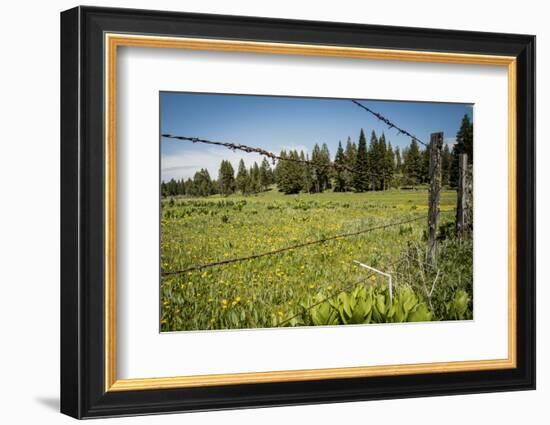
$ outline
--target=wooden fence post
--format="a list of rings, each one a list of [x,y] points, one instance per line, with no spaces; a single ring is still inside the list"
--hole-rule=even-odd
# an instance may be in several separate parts
[[[459,173],[457,197],[457,206],[456,229],[458,238],[462,240],[469,237],[471,235],[473,218],[472,211],[472,173],[471,166],[468,165],[468,154],[459,154],[459,164],[458,169]]]
[[[437,238],[437,234],[439,219],[440,189],[441,191],[441,153],[443,142],[443,132],[431,133],[429,149],[429,176],[430,180],[429,199],[428,224],[428,240],[427,260],[430,265],[435,261]]]

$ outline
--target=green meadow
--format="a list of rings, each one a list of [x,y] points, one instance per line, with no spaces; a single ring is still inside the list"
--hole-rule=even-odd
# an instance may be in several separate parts
[[[426,241],[428,194],[427,189],[371,191],[362,193],[326,191],[322,193],[286,195],[274,188],[248,197],[240,195],[198,197],[166,196],[161,200],[161,331],[253,328],[468,319],[472,318],[472,242],[454,239],[456,191],[442,190],[438,253],[435,263],[426,263]],[[384,225],[390,226],[258,258],[187,271],[194,267],[278,250],[282,248]],[[386,277],[358,266],[355,260],[392,275],[392,295]],[[416,219],[406,224],[393,224]]]

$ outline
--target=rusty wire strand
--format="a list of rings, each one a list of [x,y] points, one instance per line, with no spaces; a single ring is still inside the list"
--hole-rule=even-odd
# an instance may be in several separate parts
[[[252,255],[248,256],[218,261],[190,267],[182,270],[160,272],[163,276],[167,276],[201,270],[207,268],[223,265],[255,259],[309,246],[343,238],[355,236],[375,230],[379,230],[395,226],[409,223],[425,219],[425,216],[410,219],[372,227],[358,231],[345,233],[319,239],[281,248],[276,250]]]
[[[161,137],[183,141],[189,141],[193,143],[199,143],[226,147],[234,151],[237,150],[249,153],[256,153],[271,159],[275,164],[275,161],[288,161],[307,165],[315,167],[314,161],[297,158],[284,157],[264,149],[236,143],[216,141],[195,137],[167,134],[162,134]],[[386,173],[382,174],[375,173],[368,171],[360,171],[346,165],[330,161],[329,166],[340,172],[345,171],[352,173],[362,174],[372,177],[386,178],[390,175]]]
[[[379,113],[369,108],[356,100],[350,100],[359,107],[363,109],[374,116],[379,120],[383,122],[391,129],[397,130],[398,134],[403,134],[407,136],[413,140],[423,145],[428,148],[430,148],[430,145],[422,141],[408,131],[401,128]]]

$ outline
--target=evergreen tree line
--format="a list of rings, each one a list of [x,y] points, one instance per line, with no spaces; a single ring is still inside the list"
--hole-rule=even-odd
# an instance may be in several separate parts
[[[329,150],[326,144],[314,146],[311,158],[303,152],[294,150],[281,152],[281,157],[304,160],[308,163],[302,163],[295,161],[279,161],[274,171],[275,179],[279,190],[287,194],[293,194],[301,192],[318,193],[331,188],[336,192],[351,192],[380,191],[395,187],[412,186],[428,183],[429,177],[429,149],[420,149],[418,142],[414,140],[402,151],[397,147],[393,148],[391,142],[387,140],[384,133],[378,137],[373,130],[368,143],[363,129],[361,129],[357,144],[349,136],[344,147],[340,141],[332,164]],[[442,152],[442,177],[444,186],[450,184],[450,167],[453,157],[447,144]]]
[[[333,164],[328,146],[315,144],[310,158],[308,154],[298,150],[281,151],[280,156],[291,160],[279,160],[274,171],[265,157],[260,166],[256,162],[248,170],[241,158],[236,175],[230,161],[223,160],[220,165],[217,180],[212,180],[207,170],[203,168],[195,174],[193,179],[172,180],[161,183],[162,196],[186,195],[191,196],[206,196],[214,194],[229,195],[233,193],[252,194],[267,190],[275,183],[279,191],[289,195],[302,192],[317,193],[332,189],[336,192],[349,192],[382,191],[394,187],[411,187],[429,182],[429,149],[420,147],[417,141],[413,139],[410,144],[401,151],[398,147],[393,148],[390,141],[383,134],[378,137],[373,130],[368,144],[363,130],[361,128],[357,145],[349,136],[344,147],[339,141]],[[456,189],[458,181],[458,154],[467,153],[469,165],[473,163],[473,125],[468,115],[464,115],[452,151],[446,143],[442,150],[442,184]]]
[[[361,129],[358,144],[348,137],[345,149],[340,140],[334,159],[334,167],[331,163],[331,157],[328,147],[324,143],[320,148],[317,143],[313,148],[311,159],[301,151],[282,151],[280,156],[308,161],[304,163],[292,161],[279,161],[275,169],[275,180],[280,191],[289,194],[303,192],[318,193],[331,188],[336,192],[342,192],[351,191],[362,192],[370,190],[384,190],[390,187],[395,174],[399,172],[402,163],[399,148],[393,149],[390,142],[386,142],[384,133],[378,138],[373,130],[368,146],[363,128]]]
[[[464,115],[461,124],[461,126],[456,136],[456,140],[448,165],[449,185],[454,188],[458,187],[459,171],[459,154],[468,154],[468,164],[473,166],[473,124],[468,115]]]
[[[180,195],[196,197],[201,197],[219,194],[227,196],[238,191],[245,195],[256,193],[267,190],[274,183],[273,171],[267,159],[264,158],[260,166],[255,161],[252,167],[247,169],[242,159],[240,160],[236,177],[234,169],[230,161],[226,160],[222,160],[220,164],[217,180],[212,179],[207,169],[202,169],[194,174],[193,180],[192,178],[176,180],[174,178],[167,182],[161,182],[161,193],[163,197]]]

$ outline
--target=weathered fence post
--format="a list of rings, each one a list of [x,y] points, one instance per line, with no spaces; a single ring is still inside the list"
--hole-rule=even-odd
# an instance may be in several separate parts
[[[429,176],[430,180],[429,199],[428,224],[428,241],[427,260],[430,265],[434,262],[436,253],[437,235],[439,216],[440,193],[441,187],[441,153],[443,142],[443,132],[431,133],[429,149]]]
[[[468,164],[468,154],[460,154],[458,169],[459,173],[457,197],[457,206],[456,229],[458,238],[462,240],[469,237],[472,229],[472,172],[471,168]]]

